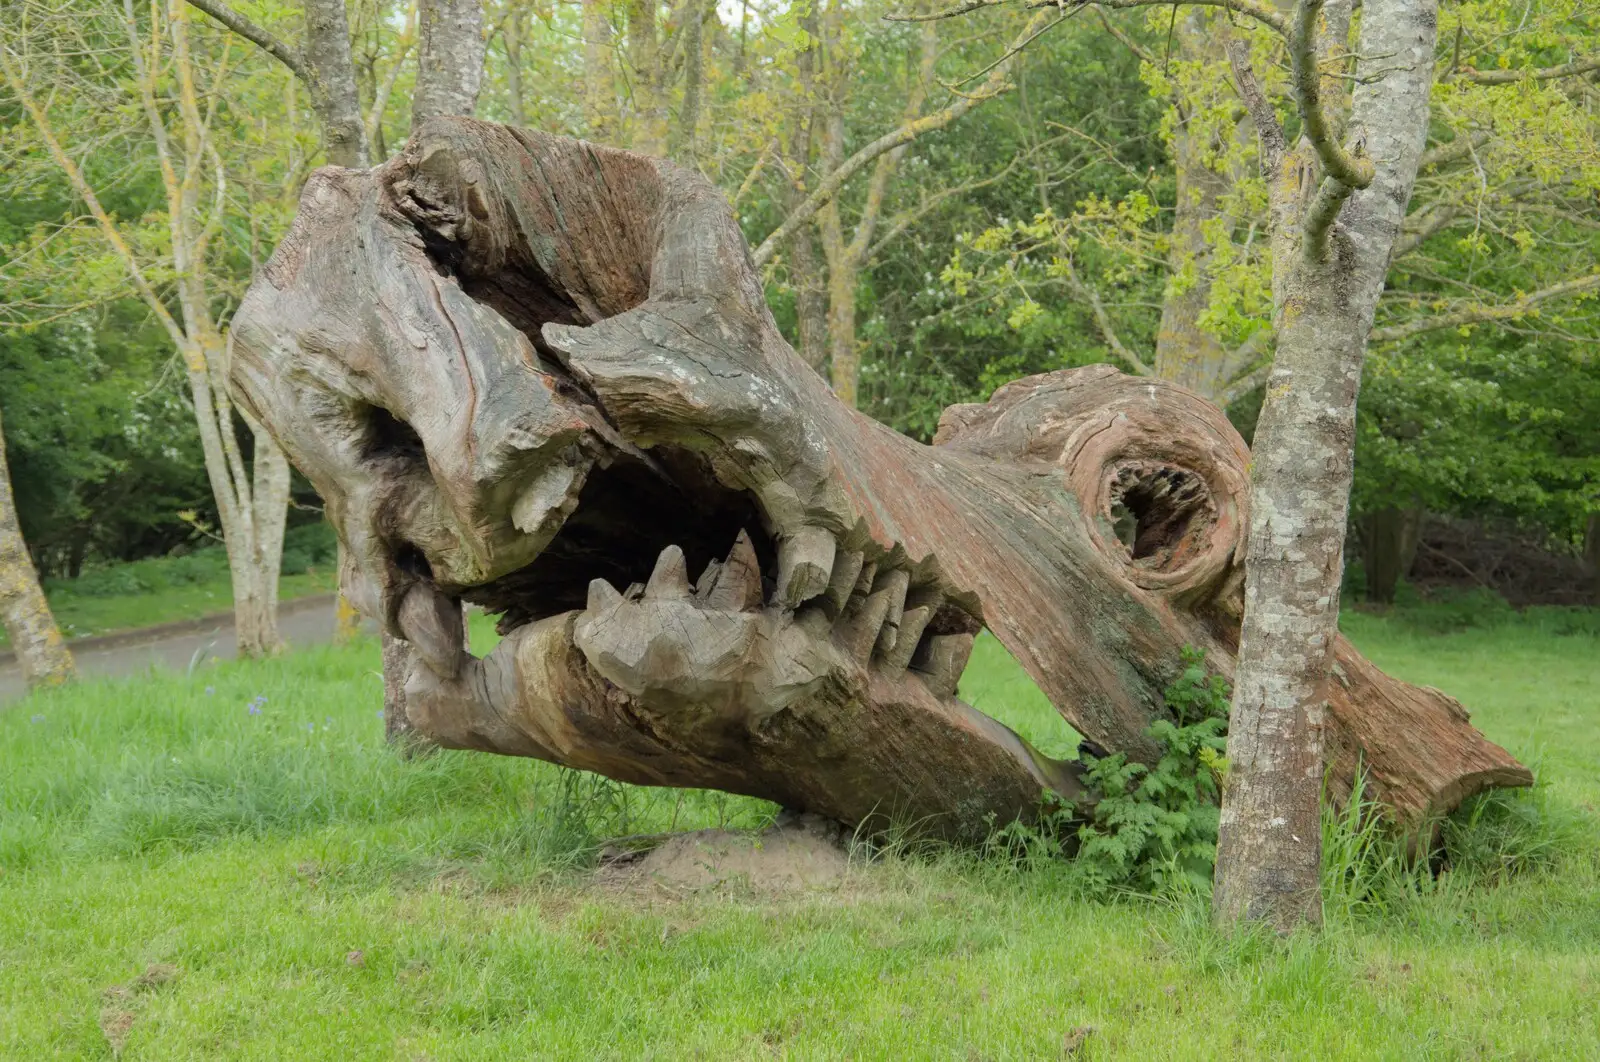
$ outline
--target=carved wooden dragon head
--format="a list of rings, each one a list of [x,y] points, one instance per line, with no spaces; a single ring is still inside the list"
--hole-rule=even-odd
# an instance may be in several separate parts
[[[947,410],[935,449],[909,441],[843,406],[779,335],[735,219],[714,186],[672,163],[464,118],[424,125],[399,157],[370,171],[322,169],[308,183],[297,220],[234,318],[232,376],[241,398],[322,494],[347,554],[342,579],[351,600],[419,650],[408,688],[416,724],[444,744],[531,755],[643,783],[712,786],[760,795],[860,823],[874,814],[909,816],[949,835],[980,835],[991,815],[1028,814],[1046,788],[1082,797],[1075,765],[1052,761],[954,696],[976,630],[991,627],[1077,729],[1103,746],[1146,759],[1157,751],[1146,733],[1185,644],[1201,646],[1229,671],[1241,604],[1248,451],[1218,410],[1184,390],[1099,366],[1015,382],[984,404]],[[1435,778],[1404,757],[1378,783],[1407,816],[1435,809],[1440,792],[1517,779],[1521,767],[1451,715],[1444,697],[1394,683],[1363,662],[1361,683],[1331,698],[1350,735],[1336,754],[1382,759],[1388,716],[1362,722],[1362,703],[1401,703],[1461,744],[1460,761]],[[461,601],[499,612],[505,641],[481,661],[463,650]]]

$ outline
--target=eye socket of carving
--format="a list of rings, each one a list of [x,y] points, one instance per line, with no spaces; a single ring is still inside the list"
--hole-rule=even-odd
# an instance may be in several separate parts
[[[1202,551],[1218,515],[1209,489],[1201,477],[1188,469],[1147,461],[1126,462],[1115,470],[1109,490],[1109,515],[1116,538],[1122,543],[1132,564],[1144,570],[1169,571],[1182,568]]]
[[[363,449],[365,457],[372,460],[382,460],[393,458],[412,460],[421,460],[425,458],[424,444],[420,436],[411,425],[398,418],[388,410],[378,406],[371,406],[366,410],[367,430]]]
[[[1248,521],[1248,485],[1244,470],[1247,457],[1217,410],[1174,388],[1162,405],[1146,402],[1140,391],[1085,418],[1066,440],[1060,460],[1069,486],[1077,496],[1091,542],[1138,587],[1183,597],[1210,595],[1243,560],[1244,528]]]

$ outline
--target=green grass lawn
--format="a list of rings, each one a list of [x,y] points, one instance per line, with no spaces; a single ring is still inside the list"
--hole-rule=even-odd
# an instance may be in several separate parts
[[[1537,616],[1450,634],[1430,634],[1397,618],[1351,616],[1348,631],[1386,669],[1459,695],[1482,727],[1539,770],[1542,786],[1527,799],[1492,801],[1476,826],[1454,831],[1462,850],[1439,881],[1412,876],[1361,905],[1332,904],[1324,933],[1281,941],[1216,939],[1205,926],[1203,898],[1088,900],[1055,868],[1019,869],[960,852],[863,860],[841,889],[810,895],[667,896],[596,888],[586,876],[594,840],[619,833],[768,821],[773,807],[748,799],[623,787],[528,761],[455,753],[401,762],[382,745],[376,647],[307,649],[288,657],[38,694],[0,712],[0,1058],[186,1059],[1055,1059],[1080,1038],[1079,1059],[1600,1059],[1600,636],[1558,633]],[[967,698],[1055,752],[1070,750],[1072,735],[994,642],[983,643],[963,684]]]
[[[44,579],[43,587],[60,630],[68,640],[227,613],[232,607],[232,586],[226,556],[220,546],[209,546],[190,553],[109,565],[87,571],[77,579]],[[331,531],[322,523],[295,528],[286,535],[283,570],[279,583],[280,602],[337,589],[335,546]],[[10,648],[8,634],[0,628],[0,649]]]

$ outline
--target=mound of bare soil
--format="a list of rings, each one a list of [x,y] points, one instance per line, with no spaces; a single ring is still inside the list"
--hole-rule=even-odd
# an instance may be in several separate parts
[[[653,848],[641,851],[609,851],[603,861],[600,879],[609,884],[635,887],[657,885],[676,891],[733,891],[782,892],[837,888],[850,865],[843,830],[839,825],[812,815],[788,817],[767,830],[757,832],[711,829],[670,836]]]

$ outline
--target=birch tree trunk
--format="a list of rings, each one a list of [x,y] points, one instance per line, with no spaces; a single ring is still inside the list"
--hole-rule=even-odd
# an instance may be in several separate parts
[[[432,117],[443,115],[469,115],[473,113],[481,86],[485,53],[482,0],[421,0],[419,7],[420,44],[418,74],[413,96],[412,123],[414,127]]]
[[[56,624],[40,585],[36,569],[21,534],[9,474],[3,429],[0,425],[0,617],[30,687],[58,685],[75,677],[75,665]]]
[[[1320,111],[1315,24],[1322,5],[1301,0],[1292,51],[1304,125],[1328,174],[1302,218],[1297,206],[1311,197],[1313,170],[1282,151],[1282,137],[1262,100],[1252,102],[1253,76],[1240,78],[1263,142],[1263,159],[1273,200],[1276,357],[1254,443],[1245,607],[1230,723],[1230,771],[1221,814],[1214,908],[1220,924],[1262,919],[1280,930],[1320,921],[1320,797],[1328,666],[1337,631],[1338,601],[1353,463],[1356,400],[1368,335],[1425,143],[1437,21],[1437,0],[1367,0],[1363,7],[1359,48],[1358,74],[1382,70],[1355,87],[1351,122],[1356,152],[1337,147]],[[1349,5],[1327,14],[1333,48],[1342,54],[1349,20]],[[1248,70],[1247,53],[1231,50],[1236,72]]]

